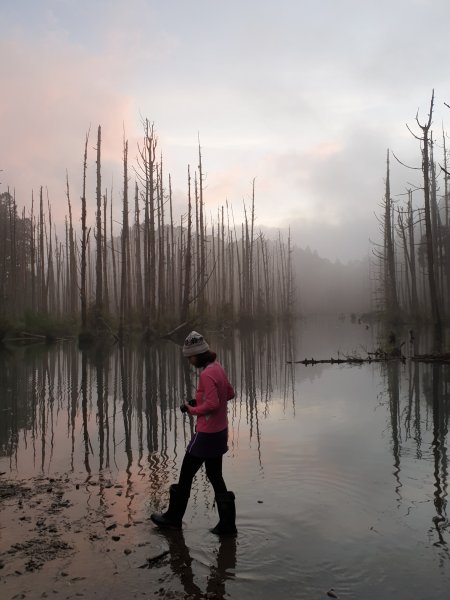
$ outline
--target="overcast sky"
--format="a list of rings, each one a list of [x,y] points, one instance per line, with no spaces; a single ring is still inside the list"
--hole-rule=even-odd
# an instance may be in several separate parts
[[[291,228],[300,247],[308,245],[327,258],[345,261],[368,255],[370,238],[377,236],[376,212],[383,194],[386,152],[389,147],[405,162],[420,166],[419,146],[404,124],[413,126],[417,110],[422,121],[427,117],[432,88],[436,89],[435,135],[442,140],[442,122],[450,123],[450,82],[448,75],[450,4],[447,0],[236,0],[221,2],[213,0],[0,0],[2,30],[0,41],[2,98],[0,104],[0,191],[14,187],[19,205],[25,204],[41,185],[46,186],[57,218],[63,220],[65,209],[65,174],[67,168],[74,199],[79,197],[84,136],[91,125],[90,177],[94,179],[94,133],[100,123],[103,133],[104,185],[110,187],[112,178],[118,202],[121,194],[120,168],[123,131],[129,140],[131,157],[135,155],[143,116],[154,122],[167,171],[171,172],[177,203],[185,202],[187,165],[197,166],[197,139],[200,134],[207,181],[205,199],[211,214],[228,199],[239,217],[244,200],[250,200],[252,181],[256,177],[257,226]],[[418,174],[393,163],[393,194],[404,193],[407,183],[417,181]]]

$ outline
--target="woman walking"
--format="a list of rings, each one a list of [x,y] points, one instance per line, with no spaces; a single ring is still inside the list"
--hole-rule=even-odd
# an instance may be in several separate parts
[[[216,359],[216,354],[211,351],[208,344],[201,334],[193,331],[186,338],[182,352],[192,365],[201,370],[195,401],[185,402],[181,410],[197,417],[196,431],[186,450],[181,469],[178,483],[170,486],[170,498],[168,510],[163,513],[153,513],[150,518],[159,527],[181,528],[182,520],[189,499],[193,478],[204,463],[206,474],[213,487],[219,515],[219,522],[211,531],[219,535],[237,533],[235,522],[235,497],[233,492],[228,491],[222,475],[222,459],[228,448],[227,443],[228,433],[227,402],[233,398],[235,394],[223,368]]]

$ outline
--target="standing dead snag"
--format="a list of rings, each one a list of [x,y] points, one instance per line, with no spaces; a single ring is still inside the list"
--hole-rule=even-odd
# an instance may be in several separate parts
[[[144,225],[143,248],[143,280],[144,314],[145,327],[149,332],[152,322],[155,317],[155,304],[156,292],[155,288],[156,276],[155,203],[155,191],[154,176],[157,141],[154,131],[154,126],[146,119],[144,123],[144,140],[142,150],[139,150],[139,164],[141,172],[139,176],[144,186]]]
[[[204,212],[203,189],[203,179],[204,179],[202,167],[202,160],[200,138],[198,141],[198,149],[199,163],[198,167],[199,173],[199,217],[200,239],[200,262],[199,285],[200,292],[198,304],[199,306],[199,312],[202,316],[205,311],[205,296],[206,274],[206,263],[205,234]]]
[[[130,297],[128,263],[129,245],[128,206],[128,141],[124,140],[124,148],[123,165],[124,173],[123,177],[124,181],[123,200],[123,219],[122,232],[121,255],[121,288],[120,305],[119,328],[119,337],[123,339],[125,323],[125,315],[130,315]]]
[[[412,311],[414,316],[418,316],[419,312],[419,300],[417,284],[417,276],[415,254],[414,222],[412,203],[412,191],[409,189],[408,196],[408,221],[409,255],[409,263],[411,275],[411,291]]]
[[[114,243],[114,232],[113,221],[112,192],[111,190],[110,199],[110,225],[111,247],[111,259],[113,279],[113,289],[114,303],[116,315],[119,311],[118,289],[117,280],[116,254]]]
[[[84,152],[83,171],[82,197],[81,199],[82,205],[81,220],[82,228],[81,251],[81,284],[80,291],[81,313],[81,330],[84,335],[87,331],[87,288],[86,284],[87,264],[87,243],[88,241],[86,219],[86,181],[87,159],[87,149],[89,137],[89,130],[86,135]]]
[[[432,223],[430,193],[430,169],[429,146],[430,140],[429,136],[432,119],[434,103],[434,90],[433,90],[430,104],[430,108],[427,122],[422,125],[419,121],[417,113],[416,118],[416,122],[422,131],[423,137],[419,138],[422,143],[422,166],[424,187],[425,228],[428,272],[428,279],[433,322],[439,328],[441,324],[441,316],[436,281],[436,274],[434,256]]]
[[[449,183],[448,160],[446,142],[446,135],[443,131],[443,155],[444,165],[443,169],[444,175],[444,207],[445,211],[444,215],[443,240],[443,250],[445,258],[445,277],[446,281],[445,292],[446,294],[445,303],[448,307],[450,300],[450,231],[449,208],[449,188],[448,181]]]
[[[161,153],[159,169],[157,164],[156,166],[157,172],[157,195],[158,217],[158,314],[158,320],[161,321],[166,304],[165,268],[166,264],[165,255],[165,232],[164,209],[163,169],[163,161]]]
[[[139,197],[138,185],[136,181],[135,186],[135,225],[134,229],[135,235],[135,250],[136,272],[136,306],[139,316],[142,317],[143,311],[143,296],[142,279],[141,256],[141,227],[140,222]]]
[[[66,171],[66,192],[69,212],[68,235],[68,251],[69,255],[68,260],[67,286],[68,292],[68,300],[69,312],[73,315],[75,315],[77,311],[77,294],[78,290],[77,281],[77,265],[75,249],[74,233],[70,197],[68,174]]]
[[[53,317],[77,317],[81,308],[80,340],[92,338],[89,332],[101,334],[104,327],[110,328],[103,318],[111,316],[122,337],[132,325],[143,324],[147,332],[173,326],[178,316],[185,322],[190,316],[226,322],[272,316],[279,317],[289,304],[291,282],[289,278],[290,240],[287,251],[255,235],[255,186],[253,181],[251,208],[244,205],[245,221],[240,238],[235,223],[230,227],[229,205],[218,208],[215,220],[204,213],[204,176],[200,143],[198,149],[198,170],[195,174],[195,208],[193,204],[191,171],[188,167],[188,206],[179,226],[175,227],[171,177],[164,186],[163,160],[156,162],[156,139],[147,120],[144,145],[137,159],[140,167],[134,195],[134,221],[130,226],[128,188],[128,143],[124,138],[123,217],[120,238],[114,238],[112,198],[107,217],[108,202],[106,189],[102,196],[101,129],[98,125],[96,151],[96,210],[90,215],[95,235],[91,240],[87,211],[89,188],[87,161],[90,130],[86,135],[84,147],[81,202],[81,232],[76,234],[67,172],[66,179],[68,215],[65,220],[65,244],[60,243],[54,229],[50,204],[47,218],[41,188],[39,208],[31,208],[31,220],[20,219],[13,196],[0,194],[0,274],[7,273],[0,281],[1,316],[18,319],[30,308]],[[278,289],[275,282],[278,273],[284,273]],[[106,224],[110,217],[110,232]]]
[[[96,199],[97,203],[96,222],[96,283],[95,306],[95,325],[97,330],[102,328],[101,324],[103,308],[103,275],[102,260],[103,256],[102,247],[102,205],[101,182],[101,125],[98,126],[97,147],[97,158],[96,163],[97,167],[96,172]]]
[[[183,323],[187,320],[189,310],[191,283],[191,265],[192,259],[191,255],[192,239],[192,213],[191,190],[191,181],[190,168],[188,165],[188,212],[187,235],[184,266],[184,284],[182,304],[181,309],[180,322]]]
[[[44,240],[44,221],[43,198],[43,190],[41,185],[40,190],[40,200],[39,233],[39,278],[40,300],[40,309],[43,314],[47,314],[47,301],[45,277],[45,263]]]
[[[390,190],[390,178],[389,155],[389,149],[387,152],[387,165],[385,191],[384,239],[385,253],[385,282],[386,308],[389,315],[395,319],[399,317],[399,306],[397,294],[397,288],[395,264],[395,255],[393,235],[392,212],[392,204]]]
[[[103,199],[103,309],[108,315],[109,309],[109,299],[108,276],[107,249],[107,191],[106,189]]]
[[[174,229],[173,212],[172,193],[171,176],[169,172],[169,198],[170,220],[170,255],[168,259],[169,263],[173,267],[169,270],[170,276],[170,280],[168,284],[170,291],[170,297],[169,308],[172,313],[174,313],[176,304],[175,301],[175,274],[176,256],[174,238]]]

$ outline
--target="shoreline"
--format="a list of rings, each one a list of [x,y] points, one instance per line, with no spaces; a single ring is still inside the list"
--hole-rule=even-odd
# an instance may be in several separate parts
[[[4,472],[0,477],[0,542],[0,592],[3,599],[58,598],[128,598],[149,597],[164,593],[164,597],[183,598],[185,593],[163,589],[165,581],[176,585],[170,566],[169,546],[161,535],[152,535],[153,528],[147,516],[142,502],[136,502],[132,511],[123,510],[123,505],[132,502],[122,484],[111,481],[78,481],[67,476],[37,477],[20,480],[9,479]]]

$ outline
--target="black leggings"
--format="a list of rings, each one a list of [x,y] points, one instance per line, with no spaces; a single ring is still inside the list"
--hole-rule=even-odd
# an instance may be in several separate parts
[[[190,495],[191,486],[194,477],[204,462],[207,476],[214,489],[215,495],[228,491],[222,475],[222,456],[211,458],[202,458],[194,456],[189,453],[186,453],[182,464],[179,479],[179,488],[188,495]]]

